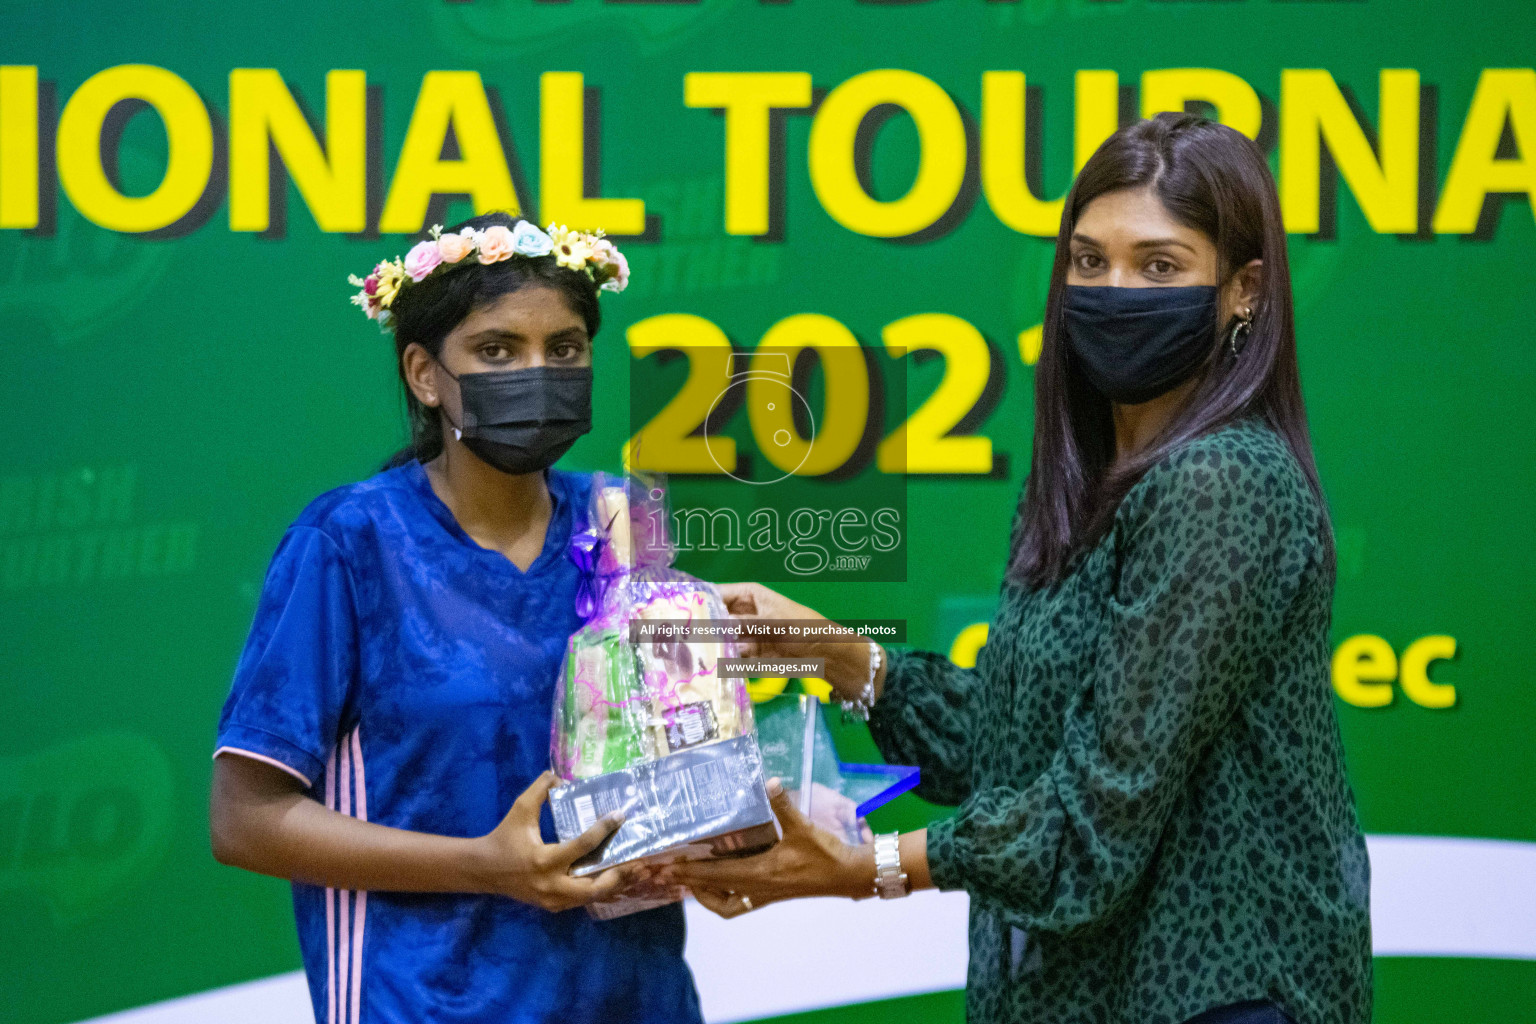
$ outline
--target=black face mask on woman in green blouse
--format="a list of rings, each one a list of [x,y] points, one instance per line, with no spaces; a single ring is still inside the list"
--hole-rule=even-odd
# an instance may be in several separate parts
[[[1064,320],[1069,350],[1089,382],[1109,400],[1123,404],[1138,404],[1165,394],[1191,378],[1214,348],[1218,290],[1216,286],[1132,287],[1066,285],[1064,300]]]

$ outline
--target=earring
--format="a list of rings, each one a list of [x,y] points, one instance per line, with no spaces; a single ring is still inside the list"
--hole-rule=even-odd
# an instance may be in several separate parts
[[[1240,316],[1234,323],[1229,333],[1228,342],[1228,347],[1234,357],[1238,356],[1246,344],[1247,338],[1251,330],[1253,314],[1251,308],[1244,306]]]

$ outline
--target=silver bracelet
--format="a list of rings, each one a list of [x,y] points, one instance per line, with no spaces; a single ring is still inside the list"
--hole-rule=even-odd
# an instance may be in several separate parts
[[[874,893],[882,899],[890,899],[904,897],[910,894],[908,875],[902,870],[899,851],[899,833],[892,832],[875,836],[874,851],[876,871],[873,887]]]
[[[869,675],[858,697],[852,700],[840,699],[840,705],[845,715],[867,721],[875,701],[874,694],[874,681],[878,673],[882,659],[880,645],[870,640],[870,662]]]

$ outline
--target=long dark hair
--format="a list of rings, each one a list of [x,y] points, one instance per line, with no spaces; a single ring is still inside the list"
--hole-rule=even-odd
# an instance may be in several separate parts
[[[1023,498],[1008,578],[1032,589],[1061,581],[1076,555],[1094,545],[1108,530],[1119,502],[1142,475],[1177,447],[1245,416],[1259,415],[1285,440],[1321,503],[1324,499],[1311,448],[1300,385],[1285,234],[1275,184],[1263,155],[1250,139],[1227,126],[1193,114],[1168,112],[1123,127],[1107,139],[1082,168],[1066,197],[1046,304],[1041,353],[1035,371],[1035,416],[1032,467]],[[1263,259],[1250,333],[1237,358],[1225,349],[1227,325],[1217,323],[1212,351],[1191,394],[1180,411],[1147,446],[1112,471],[1115,444],[1111,405],[1087,380],[1065,347],[1062,309],[1072,236],[1078,216],[1093,199],[1113,191],[1150,187],[1177,221],[1206,234],[1216,245],[1219,283],[1255,258]],[[1332,548],[1331,530],[1324,514],[1324,541]]]
[[[597,287],[584,273],[559,266],[554,255],[534,258],[516,257],[486,265],[470,259],[465,266],[439,272],[402,291],[392,307],[397,369],[403,390],[412,441],[386,461],[384,469],[393,468],[414,459],[427,462],[441,453],[443,446],[441,411],[420,404],[406,382],[403,355],[407,346],[415,342],[435,358],[440,356],[445,337],[475,310],[527,286],[546,286],[559,292],[585,324],[589,337],[595,338],[601,323]],[[514,229],[518,219],[500,211],[476,216],[445,230],[444,234],[457,233],[466,227],[482,230],[495,224]]]

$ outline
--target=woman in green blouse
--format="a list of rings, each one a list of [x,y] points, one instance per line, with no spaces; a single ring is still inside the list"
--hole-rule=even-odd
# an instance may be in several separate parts
[[[897,896],[917,888],[966,889],[971,901],[967,1018],[985,1022],[1171,1024],[1192,1021],[1358,1024],[1371,1016],[1369,866],[1346,772],[1328,676],[1334,553],[1300,392],[1285,234],[1273,181],[1261,151],[1243,135],[1198,116],[1168,113],[1121,128],[1083,167],[1065,201],[1037,368],[1032,468],[1014,522],[998,610],[974,669],[960,669],[938,654],[850,643],[764,645],[764,654],[826,657],[828,677],[843,698],[873,705],[869,726],[887,760],[921,766],[924,796],[959,808],[927,829],[852,847],[811,827],[779,796],[784,842],[758,858],[669,868],[710,909],[729,917],[777,900],[807,896]],[[733,613],[764,618],[817,618],[817,613],[755,583],[727,589]]]

